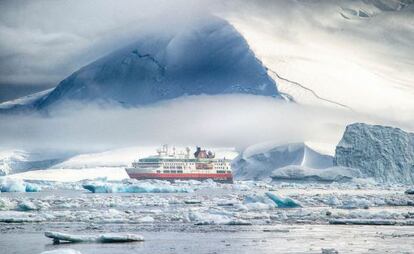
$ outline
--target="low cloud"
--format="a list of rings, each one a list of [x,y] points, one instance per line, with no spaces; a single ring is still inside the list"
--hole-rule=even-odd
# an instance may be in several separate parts
[[[246,95],[224,95],[222,96],[200,96],[186,97],[160,103],[154,105],[127,109],[112,106],[106,109],[95,105],[67,105],[55,110],[47,117],[41,115],[1,116],[0,127],[0,138],[2,147],[27,149],[28,150],[52,150],[50,149],[84,152],[131,146],[146,146],[167,143],[179,145],[193,145],[198,144],[213,147],[234,147],[241,149],[253,144],[271,141],[282,143],[309,141],[327,143],[335,145],[341,137],[345,126],[349,123],[359,121],[377,123],[382,121],[344,110],[304,106],[296,104],[283,102],[274,98]]]

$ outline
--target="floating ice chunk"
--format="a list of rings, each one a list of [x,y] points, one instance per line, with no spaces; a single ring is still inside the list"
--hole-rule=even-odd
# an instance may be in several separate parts
[[[397,221],[395,220],[383,219],[334,219],[329,221],[330,224],[350,225],[393,225],[397,224]]]
[[[76,250],[70,249],[55,249],[57,250],[45,251],[39,254],[82,254],[82,253]]]
[[[184,203],[187,204],[201,204],[202,202],[202,201],[195,199],[188,199],[190,200],[185,200]]]
[[[27,212],[13,211],[6,211],[1,213],[0,214],[0,222],[9,223],[23,223],[28,222],[32,223],[33,222],[41,222],[46,220],[40,216],[38,216],[34,213]]]
[[[243,203],[247,210],[266,210],[270,209],[274,207],[274,205],[269,199],[264,196],[256,195],[247,195],[244,199]]]
[[[337,198],[336,196],[332,195],[331,195],[327,197],[324,201],[327,205],[334,206],[342,206],[342,201]]]
[[[86,189],[94,193],[176,193],[183,192],[187,193],[192,191],[192,189],[183,187],[173,186],[169,184],[165,183],[155,183],[143,182],[123,183],[101,182],[90,182],[82,185],[84,189]]]
[[[332,248],[322,248],[321,251],[322,254],[337,254],[339,253],[336,249]]]
[[[149,216],[144,216],[146,217],[139,218],[138,221],[140,222],[147,223],[151,223],[155,221],[153,217]]]
[[[279,196],[269,192],[267,192],[266,195],[276,204],[278,208],[291,208],[302,207],[299,203],[299,202],[292,199],[288,197],[287,198],[283,198]]]
[[[372,204],[370,201],[364,198],[350,198],[352,199],[347,199],[342,201],[343,205],[339,207],[341,208],[346,209],[354,209],[361,208],[368,209]]]
[[[414,195],[414,188],[412,188],[407,190],[406,189],[405,194]]]
[[[2,177],[1,179],[0,177],[0,192],[37,192],[41,190],[40,186],[39,186],[35,184],[29,183],[19,179],[15,179],[7,178]]]
[[[17,210],[24,211],[28,211],[37,210],[39,209],[33,202],[26,200],[24,200],[20,202],[17,207],[19,209]]]
[[[5,198],[0,198],[0,211],[5,210],[10,210],[13,206],[14,208],[15,203],[14,205],[9,199]]]
[[[188,215],[189,220],[193,222],[194,222],[195,225],[251,225],[251,223],[247,221],[240,219],[235,218],[228,214],[222,213],[221,215],[220,213],[216,211],[216,212],[205,213],[195,212],[190,212]]]
[[[78,243],[81,242],[91,242],[106,243],[125,242],[144,241],[143,236],[134,234],[117,234],[113,233],[113,234],[90,235],[75,235],[57,232],[45,232],[45,237],[52,238],[55,243],[57,243],[61,241],[66,242]]]

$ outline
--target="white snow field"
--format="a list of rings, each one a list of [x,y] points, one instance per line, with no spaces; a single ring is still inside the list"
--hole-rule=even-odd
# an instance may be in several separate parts
[[[256,55],[270,71],[270,75],[275,79],[280,92],[290,94],[297,103],[308,105],[319,105],[338,108],[349,108],[355,111],[368,113],[373,116],[392,119],[409,124],[414,106],[414,64],[414,53],[412,41],[414,40],[413,14],[414,8],[411,1],[355,0],[335,0],[331,1],[272,1],[265,3],[231,5],[233,11],[228,15],[231,22],[246,39]]]

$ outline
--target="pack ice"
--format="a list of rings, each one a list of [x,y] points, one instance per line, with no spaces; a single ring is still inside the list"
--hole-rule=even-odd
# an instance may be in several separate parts
[[[370,125],[362,123],[356,123],[347,126],[342,138],[336,149],[334,163],[339,166],[349,167],[359,169],[364,176],[374,178],[376,181],[381,182],[410,184],[414,184],[414,134],[406,132],[398,128],[376,125]]]

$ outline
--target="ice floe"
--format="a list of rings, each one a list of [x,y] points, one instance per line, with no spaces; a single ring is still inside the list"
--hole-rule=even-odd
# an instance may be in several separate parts
[[[47,251],[42,252],[39,254],[82,254],[82,253],[76,250],[72,249],[71,249],[61,248],[63,249],[59,249]]]
[[[117,234],[113,233],[109,234],[91,235],[77,235],[48,231],[50,232],[45,232],[45,236],[53,239],[54,243],[65,242],[70,242],[75,243],[86,242],[109,243],[131,242],[140,241],[144,241],[144,237],[140,235],[134,234]]]

